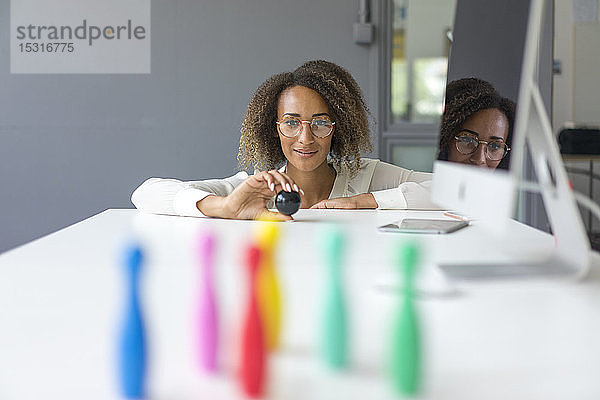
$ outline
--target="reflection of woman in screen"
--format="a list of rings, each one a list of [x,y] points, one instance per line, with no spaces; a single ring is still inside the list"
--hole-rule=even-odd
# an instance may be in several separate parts
[[[512,133],[514,124],[515,104],[512,100],[502,97],[491,84],[483,80],[475,78],[464,78],[449,83],[446,90],[446,98],[445,109],[441,119],[440,140],[438,159],[473,165],[493,169],[499,168],[506,169],[509,164]]]
[[[244,171],[229,178],[186,182],[173,179],[150,178],[136,189],[131,200],[138,209],[153,213],[192,216],[211,216],[235,219],[251,219],[261,216],[284,220],[292,219],[282,214],[266,211],[271,208],[274,195],[280,190],[300,192],[303,208],[343,208],[348,209],[371,208],[437,208],[430,201],[429,190],[431,174],[413,171],[375,160],[360,157],[360,152],[371,149],[367,107],[358,84],[346,70],[330,62],[320,60],[307,62],[292,72],[285,72],[272,76],[257,89],[250,102],[242,125],[238,159],[243,168],[254,167],[258,172],[250,176]]]

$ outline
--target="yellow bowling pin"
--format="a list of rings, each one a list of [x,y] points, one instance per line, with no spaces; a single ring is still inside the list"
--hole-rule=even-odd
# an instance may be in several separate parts
[[[275,251],[279,234],[279,230],[277,223],[269,222],[262,222],[257,237],[257,241],[262,253],[261,264],[258,271],[258,297],[259,307],[263,321],[266,347],[268,351],[274,350],[279,346],[281,326],[281,300],[280,285],[277,276],[275,266]]]

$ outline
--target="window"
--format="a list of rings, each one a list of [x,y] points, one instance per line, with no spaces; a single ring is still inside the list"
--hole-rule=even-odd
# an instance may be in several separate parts
[[[405,167],[424,170],[432,168],[433,160],[437,151],[437,143],[439,120],[442,112],[446,81],[447,61],[451,43],[451,28],[454,18],[456,0],[385,0],[382,27],[386,34],[382,36],[383,62],[386,68],[384,109],[380,121],[384,122],[381,127],[381,142],[382,156],[385,160]],[[431,159],[414,166],[413,160],[401,156],[408,154],[401,146],[414,146],[414,150]]]

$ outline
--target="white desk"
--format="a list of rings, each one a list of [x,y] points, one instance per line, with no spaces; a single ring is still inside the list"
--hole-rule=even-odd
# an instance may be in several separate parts
[[[242,399],[234,374],[237,326],[245,301],[246,269],[239,264],[240,241],[247,241],[258,222],[142,215],[133,210],[110,210],[0,256],[0,399],[117,399],[115,357],[117,323],[120,319],[124,271],[118,260],[124,241],[136,236],[147,248],[148,264],[144,267],[143,300],[149,340],[149,397],[167,399]],[[300,210],[296,222],[281,224],[281,245],[277,253],[284,303],[282,348],[269,359],[269,399],[395,399],[383,370],[390,328],[398,298],[390,287],[397,269],[388,261],[400,235],[378,233],[374,227],[406,216],[437,217],[438,212]],[[425,372],[422,399],[600,399],[600,290],[599,257],[594,253],[592,272],[585,282],[539,281],[461,283],[449,291],[443,280],[425,279],[421,283],[439,295],[423,296],[418,302],[423,334]],[[349,305],[352,367],[344,374],[329,373],[318,358],[319,306],[323,291],[322,263],[313,243],[323,220],[341,222],[348,235],[349,248],[345,273],[345,287]],[[196,363],[194,317],[199,276],[192,244],[199,229],[212,229],[219,237],[219,269],[217,275],[221,330],[221,373],[215,377],[204,375]],[[509,241],[492,238],[476,224],[450,235],[421,236],[427,266],[434,262],[471,259],[509,261],[519,252],[532,257],[548,251],[554,245],[551,237],[516,223],[510,226]]]

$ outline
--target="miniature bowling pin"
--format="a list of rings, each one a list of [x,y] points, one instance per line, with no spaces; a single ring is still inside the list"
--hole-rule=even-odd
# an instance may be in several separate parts
[[[326,283],[326,293],[322,329],[322,349],[325,362],[333,368],[344,368],[347,364],[347,343],[348,339],[346,310],[342,286],[341,276],[342,260],[345,245],[343,233],[337,227],[329,227],[323,231],[320,236],[326,265],[326,272],[327,276]]]
[[[218,342],[218,320],[214,290],[213,271],[215,240],[214,236],[210,234],[204,234],[200,236],[197,249],[200,262],[201,288],[200,298],[199,319],[198,323],[199,331],[199,349],[201,366],[208,372],[217,372]]]
[[[257,277],[261,255],[261,250],[254,245],[250,245],[247,250],[246,261],[249,272],[248,298],[241,339],[242,340],[240,377],[243,391],[247,395],[251,397],[261,397],[263,390],[266,364],[265,353],[265,342],[262,325],[261,316],[258,304],[257,291]]]
[[[273,351],[279,346],[280,338],[282,313],[281,306],[281,293],[275,265],[275,251],[279,234],[279,228],[276,222],[262,222],[259,228],[257,240],[261,251],[261,260],[258,275],[258,291],[260,311],[264,322],[266,346],[269,351]]]
[[[144,394],[146,363],[146,349],[144,325],[139,298],[139,278],[143,260],[142,250],[135,245],[126,250],[125,265],[127,274],[127,292],[125,298],[125,306],[124,319],[119,338],[119,373],[121,394],[127,398],[142,398]]]
[[[419,389],[421,377],[421,352],[419,324],[414,303],[414,276],[418,261],[418,246],[414,243],[407,243],[399,248],[397,262],[400,267],[404,280],[403,294],[404,298],[395,322],[391,355],[391,374],[394,385],[398,391],[406,395],[416,394]]]

